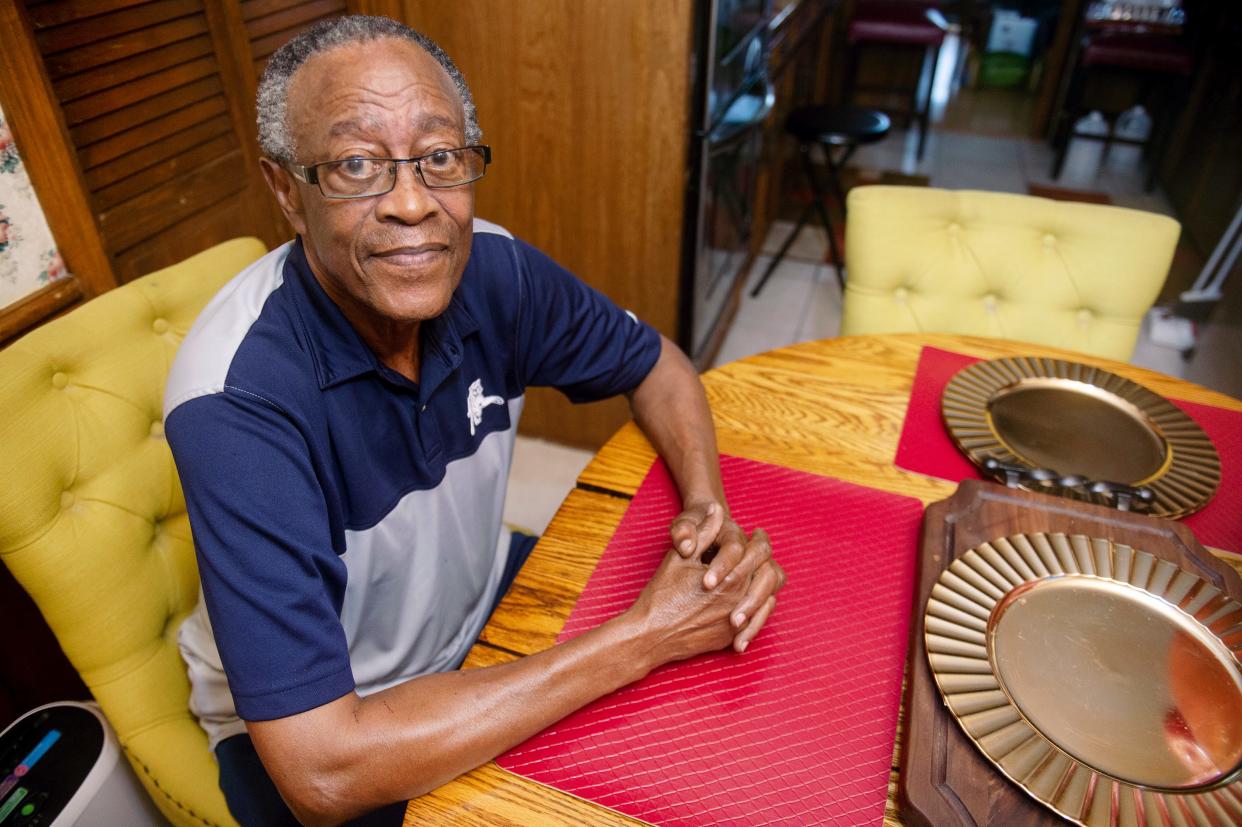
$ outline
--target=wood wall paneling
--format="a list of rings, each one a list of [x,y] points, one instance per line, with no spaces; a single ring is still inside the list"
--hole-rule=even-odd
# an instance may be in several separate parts
[[[128,249],[117,257],[118,269],[139,274],[149,273],[167,265],[167,260],[180,261],[211,245],[203,243],[202,239],[218,239],[222,241],[237,236],[238,214],[237,197],[227,197],[200,210],[194,215],[150,236],[141,243]]]
[[[451,5],[404,1],[403,21],[434,38],[456,61],[472,88],[486,140],[493,147],[495,162],[477,188],[477,215],[500,223],[669,336],[675,339],[688,116],[692,0],[629,0],[622,2],[459,0]],[[531,392],[521,425],[525,433],[596,447],[629,416],[623,401],[574,408],[553,392]]]

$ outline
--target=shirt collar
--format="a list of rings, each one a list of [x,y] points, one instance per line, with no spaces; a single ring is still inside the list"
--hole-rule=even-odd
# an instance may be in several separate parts
[[[352,326],[335,302],[329,297],[310,270],[300,236],[295,239],[285,264],[285,282],[291,287],[303,321],[304,332],[309,343],[321,389],[326,389],[372,371],[392,383],[409,387],[412,383],[384,366]],[[478,324],[465,306],[459,286],[446,310],[441,316],[423,322],[421,326],[422,354],[419,389],[420,401],[424,401],[462,362],[462,339],[477,332]]]

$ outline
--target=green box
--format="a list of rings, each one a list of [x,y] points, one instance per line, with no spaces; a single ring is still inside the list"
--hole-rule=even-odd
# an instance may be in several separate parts
[[[1028,57],[1010,52],[996,52],[982,55],[978,77],[978,86],[983,87],[1016,88],[1025,82],[1030,69],[1030,61]]]

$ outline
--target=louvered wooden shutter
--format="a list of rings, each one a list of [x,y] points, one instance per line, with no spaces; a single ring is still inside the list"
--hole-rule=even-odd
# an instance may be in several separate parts
[[[270,247],[287,239],[290,232],[273,203],[258,168],[253,105],[256,79],[274,49],[316,21],[347,12],[345,0],[33,0],[26,5],[37,47],[68,130],[97,222],[117,276],[122,282],[177,261],[214,244],[239,235],[260,235]]]
[[[320,20],[346,12],[346,3],[342,0],[241,0],[240,4],[250,47],[250,57],[253,62],[256,77],[260,75],[270,55],[278,48],[297,34]]]

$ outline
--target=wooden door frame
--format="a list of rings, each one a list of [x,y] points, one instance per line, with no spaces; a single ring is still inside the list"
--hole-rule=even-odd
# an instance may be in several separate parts
[[[1035,105],[1032,113],[1031,130],[1032,137],[1041,138],[1047,136],[1053,117],[1059,106],[1070,74],[1074,66],[1069,62],[1075,54],[1074,39],[1080,28],[1080,22],[1088,0],[1062,0],[1061,9],[1052,43],[1049,47]]]
[[[89,299],[116,286],[117,280],[89,199],[85,180],[42,59],[35,46],[33,26],[22,4],[0,1],[0,73],[7,81],[0,85],[0,104],[54,239],[71,276],[52,283],[0,311],[0,345],[38,323],[84,299]]]

